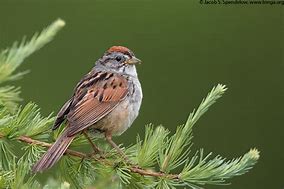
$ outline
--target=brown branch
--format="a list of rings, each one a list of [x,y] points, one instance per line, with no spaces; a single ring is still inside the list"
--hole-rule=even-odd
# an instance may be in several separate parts
[[[178,180],[180,179],[180,175],[178,174],[170,174],[161,172],[157,172],[152,170],[147,169],[143,169],[139,167],[131,165],[133,166],[130,167],[130,171],[144,176],[161,177]],[[103,158],[105,157],[95,158],[90,156],[90,155],[80,152],[68,149],[66,150],[66,154],[77,157],[82,158],[92,158],[96,160],[105,163],[103,164],[111,165],[110,162],[105,159]],[[18,140],[25,143],[37,145],[48,148],[52,146],[52,144],[48,143],[33,139],[27,136],[20,136],[16,138],[18,139]],[[5,137],[1,132],[0,135],[0,139],[4,137]]]
[[[44,147],[48,147],[48,148],[52,146],[52,144],[36,140],[33,139],[29,137],[25,136],[19,136],[17,139],[22,142],[25,142],[26,143],[38,145]],[[76,151],[68,149],[66,150],[66,154],[67,154],[81,158],[85,158],[88,157],[86,154]]]
[[[169,174],[161,172],[157,172],[150,170],[143,169],[138,167],[132,167],[130,168],[131,172],[140,174],[141,175],[149,176],[158,177],[163,177],[171,179],[179,180],[180,178],[181,177],[177,174]]]

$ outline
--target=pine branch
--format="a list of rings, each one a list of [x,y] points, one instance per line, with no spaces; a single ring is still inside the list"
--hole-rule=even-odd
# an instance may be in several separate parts
[[[188,160],[189,150],[185,148],[190,146],[190,140],[187,136],[191,134],[191,130],[192,126],[200,116],[202,114],[208,109],[209,105],[212,105],[221,95],[226,90],[225,86],[219,85],[213,89],[201,103],[198,109],[190,115],[186,125],[178,127],[177,131],[171,138],[167,139],[169,132],[162,127],[157,127],[154,132],[151,125],[146,130],[145,138],[144,142],[139,139],[133,152],[136,153],[138,166],[128,164],[125,162],[120,166],[117,167],[117,173],[125,184],[129,184],[132,177],[131,173],[135,173],[144,176],[149,176],[158,178],[159,181],[157,186],[163,186],[168,183],[185,184],[193,188],[197,188],[195,184],[203,185],[204,184],[218,184],[222,183],[227,179],[237,175],[243,174],[254,165],[259,157],[257,150],[251,151],[239,159],[228,161],[218,156],[212,160],[208,161],[210,154],[203,158],[203,151],[201,151],[199,162],[195,165],[198,156],[197,154],[192,157],[191,161]],[[11,128],[6,134],[0,133],[0,137],[8,136],[32,145],[38,145],[44,147],[50,147],[51,144],[30,138],[29,136],[21,135],[22,134],[33,136],[29,132],[34,133],[34,129],[36,125],[29,127],[28,131],[25,127],[19,125]],[[110,158],[104,157],[90,156],[87,154],[68,149],[66,154],[84,159],[94,160],[105,166],[115,167],[118,165]],[[18,119],[22,121],[15,121],[24,124],[28,117],[35,117],[37,110],[32,104],[26,106],[22,111],[18,113]],[[152,169],[146,169],[142,167],[149,167],[154,165],[154,160],[158,156],[163,160],[161,166],[161,171],[155,171]],[[182,172],[178,174],[169,173],[172,169],[182,165],[185,164]],[[21,132],[14,130],[19,127],[22,127]],[[14,121],[11,125],[15,126]],[[39,131],[44,131],[44,129],[40,129]],[[35,133],[40,134],[37,130]],[[30,112],[26,116],[26,112]],[[159,149],[164,150],[166,151],[160,151]],[[39,123],[39,121],[34,122]]]
[[[186,162],[190,151],[192,136],[192,127],[197,121],[209,108],[212,105],[223,95],[226,90],[226,86],[219,84],[212,89],[205,99],[203,99],[200,105],[197,110],[192,112],[189,116],[187,121],[185,125],[177,127],[176,133],[170,138],[168,143],[165,147],[160,154],[160,159],[161,171],[168,172],[178,167]]]
[[[194,156],[191,161],[187,163],[180,175],[181,179],[191,185],[192,188],[199,188],[193,184],[201,185],[208,184],[220,184],[224,183],[227,179],[237,175],[241,175],[245,173],[254,166],[259,158],[259,151],[256,149],[252,149],[243,156],[235,159],[226,161],[226,159],[220,156],[216,156],[214,159],[207,161],[212,153],[209,153],[207,156],[203,157],[203,150],[200,150],[199,160],[197,164],[193,165],[198,158],[198,156]]]
[[[39,34],[39,33],[34,34],[30,41],[26,42],[24,37],[18,46],[18,42],[16,42],[9,48],[0,52],[0,84],[1,84],[7,81],[11,81],[19,79],[23,77],[28,71],[21,72],[14,74],[15,70],[22,64],[25,59],[33,53],[41,48],[52,40],[56,34],[65,24],[63,20],[59,19],[45,29]],[[21,99],[19,96],[20,92],[19,88],[11,86],[7,86],[5,87],[0,87],[0,108],[1,106],[5,107],[12,113],[16,112],[17,107],[17,103],[21,101]]]
[[[141,139],[139,135],[138,135],[137,139],[137,143],[133,148],[135,149],[128,149],[131,150],[135,151],[133,153],[137,155],[133,157],[132,156],[132,160],[139,165],[139,166],[144,168],[153,166],[156,164],[156,160],[159,155],[160,150],[163,145],[165,140],[169,134],[170,133],[168,130],[161,126],[156,127],[155,131],[153,125],[150,124],[145,127],[146,130],[144,140]]]
[[[29,137],[25,136],[20,136],[16,139],[22,142],[28,143],[29,144],[38,145],[43,147],[47,147],[47,148],[51,147],[52,144],[44,142],[37,140],[35,140]],[[88,156],[88,155],[83,153],[68,149],[66,150],[66,154],[68,154],[76,157],[83,158],[87,158]],[[0,134],[0,139],[1,137],[1,132]]]
[[[24,59],[31,55],[33,53],[41,48],[52,40],[57,33],[65,24],[64,20],[58,19],[40,33],[35,33],[34,35],[29,42],[26,42],[26,38],[23,38],[19,45],[18,46],[18,41],[14,43],[11,48],[4,50],[0,53],[0,83],[2,83],[6,81],[9,81],[21,78],[25,73],[23,72],[19,73],[15,75],[12,75],[15,70],[23,63]]]
[[[151,170],[147,170],[140,168],[136,166],[133,166],[129,168],[133,173],[137,173],[141,175],[159,177],[164,177],[174,179],[179,179],[179,175],[170,174],[166,174],[161,172],[156,172]],[[103,164],[110,165],[114,164],[103,157],[97,158],[92,157],[87,154],[73,150],[69,149],[67,149],[66,152],[66,154],[83,159],[85,158],[92,159],[99,161]],[[20,136],[16,139],[22,142],[34,145],[38,145],[40,146],[49,148],[52,144],[33,139],[29,137],[25,136]],[[1,132],[0,135],[0,139],[4,137],[4,136]]]
[[[203,151],[201,151],[199,159],[201,159],[196,163],[199,155],[195,154],[190,161],[189,156],[190,139],[187,139],[191,131],[192,124],[186,124],[185,126],[180,126],[172,137],[168,137],[169,131],[160,126],[154,130],[151,125],[146,128],[145,140],[143,142],[139,137],[136,145],[127,149],[127,153],[130,153],[135,164],[130,164],[118,156],[114,151],[104,152],[102,156],[98,155],[91,155],[73,150],[69,149],[66,152],[67,156],[61,160],[63,167],[65,174],[62,179],[66,179],[70,182],[73,182],[74,186],[84,186],[90,175],[94,174],[94,170],[100,170],[97,165],[100,164],[102,170],[115,170],[117,176],[125,186],[135,185],[137,187],[146,185],[142,182],[156,183],[156,188],[170,187],[173,185],[186,185],[196,189],[197,185],[210,184],[221,184],[231,177],[243,174],[253,166],[257,161],[259,157],[257,150],[252,150],[240,158],[227,161],[223,158],[218,156],[212,160],[208,160],[210,154],[203,158]],[[15,159],[15,154],[11,147],[11,142],[16,140],[27,144],[31,150],[24,156],[30,167],[42,153],[35,147],[50,147],[51,144],[40,140],[47,140],[47,134],[54,119],[51,117],[44,118],[40,116],[39,110],[35,104],[30,103],[20,110],[15,115],[11,115],[3,109],[0,112],[0,124],[2,121],[2,127],[0,127],[0,148],[5,156],[0,158],[2,167],[7,171],[11,170],[10,165],[16,165],[11,163],[11,159]],[[189,116],[189,120],[193,123],[196,118],[198,113],[204,113],[210,104],[225,90],[225,86],[221,86],[214,88],[204,100],[196,111]],[[163,160],[158,171],[153,168],[155,161],[158,157]],[[183,170],[179,173],[172,173],[172,169],[183,165]],[[140,180],[148,177],[153,177],[155,182],[146,180],[143,182]],[[92,162],[97,162],[95,168]],[[82,139],[77,141],[82,144]],[[71,169],[66,172],[66,168]],[[73,157],[78,159],[67,158]]]

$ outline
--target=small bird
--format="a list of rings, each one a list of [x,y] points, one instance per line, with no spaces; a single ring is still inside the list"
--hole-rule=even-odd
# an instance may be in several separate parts
[[[66,125],[62,134],[48,150],[32,168],[33,172],[40,172],[51,167],[60,159],[76,136],[82,134],[86,137],[96,152],[99,150],[89,137],[89,134],[100,133],[104,135],[108,143],[122,155],[124,154],[117,145],[112,140],[112,135],[120,135],[129,128],[138,115],[142,100],[142,89],[137,74],[136,65],[142,62],[136,57],[133,52],[127,48],[122,46],[113,46],[107,50],[101,58],[97,60],[92,70],[82,78],[75,88],[72,96],[63,106],[57,115],[57,118],[52,129],[55,130],[65,121]]]

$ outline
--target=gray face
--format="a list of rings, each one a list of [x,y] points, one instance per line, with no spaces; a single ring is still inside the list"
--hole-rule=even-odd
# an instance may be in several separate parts
[[[125,74],[133,76],[135,76],[137,75],[136,70],[135,63],[128,63],[132,60],[136,58],[135,57],[133,53],[126,53],[116,52],[112,52],[110,53],[105,53],[103,57],[97,61],[96,66],[102,67],[105,69],[118,73]]]

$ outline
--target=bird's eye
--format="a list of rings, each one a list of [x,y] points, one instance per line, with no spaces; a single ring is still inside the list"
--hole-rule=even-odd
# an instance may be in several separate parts
[[[121,56],[118,56],[114,59],[117,59],[115,60],[119,62],[123,59],[122,58]]]

